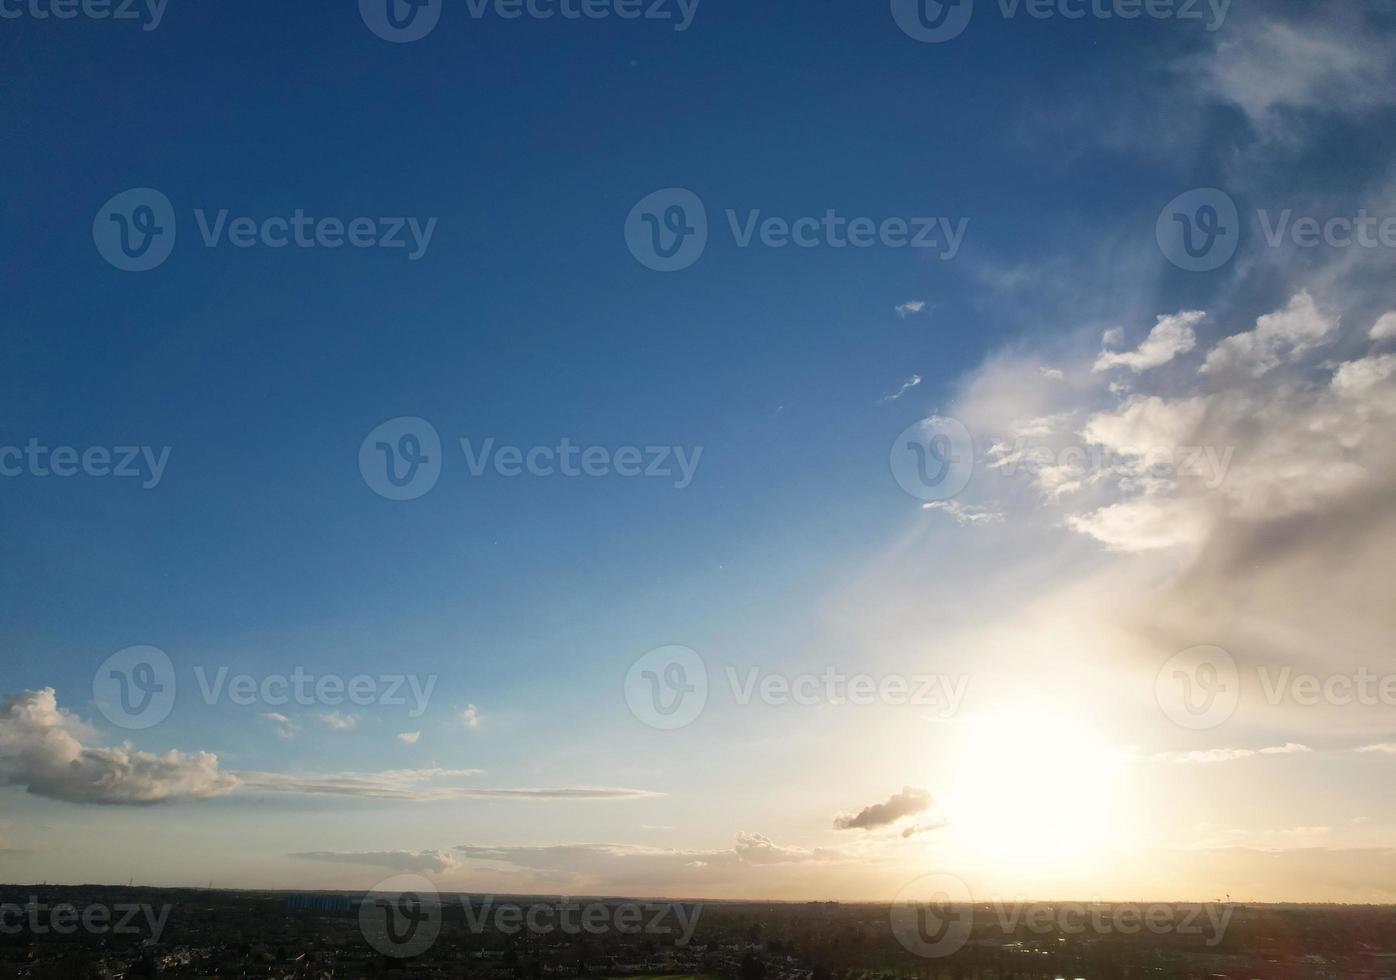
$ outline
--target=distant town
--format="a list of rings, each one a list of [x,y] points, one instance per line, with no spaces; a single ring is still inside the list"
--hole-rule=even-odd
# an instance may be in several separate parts
[[[546,978],[624,978],[628,980],[1230,980],[1396,980],[1396,908],[1371,906],[1153,905],[1046,903],[926,906],[899,921],[897,908],[867,903],[706,901],[536,896],[321,894],[84,886],[0,886],[0,978],[352,978],[365,977],[542,980]]]

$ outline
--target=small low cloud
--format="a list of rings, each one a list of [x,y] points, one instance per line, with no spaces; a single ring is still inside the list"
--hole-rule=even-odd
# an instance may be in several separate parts
[[[356,727],[358,719],[354,715],[341,713],[338,710],[319,714],[315,717],[327,727],[336,731],[351,731]]]
[[[474,704],[468,704],[460,713],[460,719],[466,728],[473,730],[477,729],[481,721],[481,716]]]
[[[261,719],[275,725],[274,729],[278,737],[284,740],[292,739],[300,731],[299,726],[285,715],[277,712],[268,712],[261,715]]]
[[[421,736],[421,731],[407,732],[398,734],[396,737],[398,741],[408,745],[415,745],[419,740]]]
[[[926,789],[905,785],[900,792],[894,794],[885,801],[866,806],[854,815],[837,815],[832,822],[835,830],[863,829],[868,830],[889,826],[904,818],[926,812],[934,805],[931,795]]]
[[[925,301],[919,300],[913,300],[899,305],[894,308],[897,316],[904,319],[913,316],[921,314],[925,309],[926,305]]]

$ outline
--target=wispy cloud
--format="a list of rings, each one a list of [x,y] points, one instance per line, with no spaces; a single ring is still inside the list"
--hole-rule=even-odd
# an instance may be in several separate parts
[[[1258,756],[1305,754],[1313,751],[1309,746],[1291,742],[1283,745],[1266,747],[1257,750],[1238,748],[1222,748],[1207,750],[1159,753],[1153,757],[1160,761],[1179,764],[1209,764],[1226,762]]]
[[[399,733],[396,737],[398,741],[408,745],[415,745],[419,740],[421,735],[421,731]]]
[[[497,788],[441,785],[442,781],[479,775],[482,770],[407,769],[370,773],[300,774],[245,772],[237,774],[246,790],[254,792],[349,797],[417,802],[476,799],[556,800],[638,799],[659,797],[664,794],[639,789],[608,787]]]
[[[393,871],[419,873],[444,873],[459,867],[460,859],[451,851],[435,850],[413,851],[394,850],[370,852],[300,852],[288,854],[292,858],[324,862],[383,868]]]
[[[894,392],[885,396],[881,400],[882,403],[898,400],[909,391],[915,387],[921,384],[923,379],[920,375],[914,374],[901,384],[899,388]]]
[[[922,313],[926,307],[925,301],[919,300],[913,300],[899,305],[894,308],[897,316],[904,319]]]

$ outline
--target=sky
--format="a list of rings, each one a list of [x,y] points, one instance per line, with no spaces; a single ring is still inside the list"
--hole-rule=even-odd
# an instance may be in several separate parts
[[[0,0],[5,190],[0,195],[0,324],[0,880],[362,890],[399,871],[425,874],[444,891],[889,901],[923,875],[954,875],[974,897],[1396,902],[1396,667],[1390,582],[1396,519],[1396,294],[1394,9],[1374,3],[1161,4],[1139,17],[1129,2],[890,4],[601,3],[498,3],[142,4],[57,18],[48,0]]]

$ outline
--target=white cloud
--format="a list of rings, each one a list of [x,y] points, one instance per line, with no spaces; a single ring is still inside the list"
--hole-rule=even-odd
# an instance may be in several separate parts
[[[902,318],[919,314],[925,309],[926,303],[921,300],[914,300],[898,305],[895,309],[896,314]]]
[[[90,728],[68,710],[60,709],[52,687],[6,697],[0,704],[0,784],[23,787],[32,794],[73,803],[127,805],[216,797],[232,792],[239,784],[235,775],[221,770],[216,755],[202,752],[188,755],[172,750],[159,755],[137,751],[129,744],[109,749],[83,744],[94,737]]]
[[[337,710],[329,712],[317,714],[316,718],[330,729],[338,731],[351,731],[356,727],[358,719],[353,714],[345,714]]]
[[[1235,372],[1260,377],[1284,363],[1295,363],[1316,347],[1333,338],[1338,328],[1338,318],[1322,315],[1307,291],[1301,291],[1292,298],[1287,308],[1258,318],[1254,329],[1228,337],[1213,348],[1201,369],[1203,373]]]
[[[401,733],[396,736],[397,740],[408,745],[415,745],[419,740],[422,733],[419,731]]]
[[[473,730],[478,729],[481,719],[479,712],[474,704],[468,704],[460,713],[460,719],[467,728]]]
[[[1157,316],[1155,325],[1136,351],[1119,353],[1104,349],[1096,359],[1093,370],[1099,372],[1118,366],[1125,367],[1136,373],[1165,364],[1177,356],[1193,349],[1196,344],[1195,326],[1206,316],[1202,311],[1186,311],[1171,315]],[[1104,339],[1119,342],[1117,331],[1107,331]]]
[[[1370,339],[1377,341],[1396,338],[1396,311],[1385,313],[1378,319],[1369,332]]]

